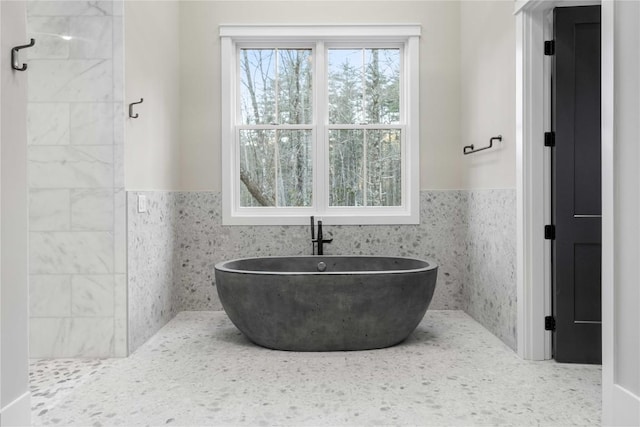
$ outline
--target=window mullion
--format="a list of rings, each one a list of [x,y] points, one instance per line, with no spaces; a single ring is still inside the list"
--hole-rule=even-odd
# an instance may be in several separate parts
[[[363,180],[363,206],[368,206],[368,175],[367,158],[368,154],[367,147],[367,130],[363,128],[363,164],[362,168]]]
[[[366,107],[367,109],[366,102],[366,61],[365,50],[363,47],[362,52],[362,56],[361,79],[361,89],[362,107],[361,112],[362,116],[359,124],[366,124],[367,122]]]
[[[329,162],[328,157],[329,153],[327,127],[328,120],[327,91],[328,82],[325,45],[323,41],[317,41],[315,51],[315,77],[314,82],[315,106],[314,123],[316,124],[315,131],[314,180],[314,191],[313,204],[318,214],[321,215],[325,213],[329,202]]]
[[[280,124],[278,119],[279,117],[279,50],[277,47],[275,50],[275,95],[274,93],[275,99],[275,110],[274,119],[272,124]]]
[[[280,181],[279,176],[280,163],[279,148],[279,131],[277,128],[274,132],[275,135],[274,140],[274,168],[275,178],[274,185],[275,183],[274,194],[274,206],[277,207],[279,206],[279,185]]]
[[[365,125],[359,124],[330,124],[327,129],[350,130],[358,130],[362,129],[371,130],[387,130],[402,129],[407,125],[401,124],[389,124],[391,125],[383,124],[369,124]]]

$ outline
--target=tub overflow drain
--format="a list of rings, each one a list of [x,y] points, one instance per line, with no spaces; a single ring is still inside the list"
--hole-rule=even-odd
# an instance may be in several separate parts
[[[317,270],[320,272],[324,272],[325,271],[327,266],[326,265],[324,262],[319,262],[317,266]]]

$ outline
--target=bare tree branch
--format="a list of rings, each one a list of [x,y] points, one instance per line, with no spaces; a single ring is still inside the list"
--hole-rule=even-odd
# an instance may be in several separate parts
[[[244,169],[240,169],[240,177],[241,181],[245,186],[249,192],[260,205],[265,206],[275,206],[275,202],[273,198],[264,195],[257,185],[252,181],[248,173]]]

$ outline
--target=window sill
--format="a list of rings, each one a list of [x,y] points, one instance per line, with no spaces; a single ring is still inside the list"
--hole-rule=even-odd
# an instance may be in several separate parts
[[[338,214],[324,214],[310,213],[307,215],[275,215],[271,216],[247,214],[239,215],[223,215],[223,225],[236,226],[234,225],[247,226],[273,226],[296,225],[308,226],[310,222],[310,216],[314,215],[316,220],[322,219],[324,225],[416,225],[420,223],[419,213],[411,214],[406,213],[398,214],[385,214],[373,213],[369,214],[361,213],[346,214],[342,213]]]

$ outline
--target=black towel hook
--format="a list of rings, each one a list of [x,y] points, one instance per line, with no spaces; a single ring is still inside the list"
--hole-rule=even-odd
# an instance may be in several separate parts
[[[23,64],[23,65],[19,67],[17,55],[19,50],[32,47],[35,45],[35,39],[31,38],[29,44],[17,46],[11,49],[11,65],[13,70],[20,71],[27,71],[27,64]]]
[[[493,140],[502,141],[502,135],[498,135],[491,138],[490,137],[490,142],[488,146],[476,149],[474,149],[474,145],[473,144],[465,146],[464,146],[463,150],[463,154],[465,155],[485,150],[493,147]]]
[[[137,104],[141,104],[144,100],[143,98],[140,98],[140,101],[131,103],[129,105],[129,117],[134,119],[139,117],[139,115],[137,112],[134,116],[133,111],[133,106]]]

